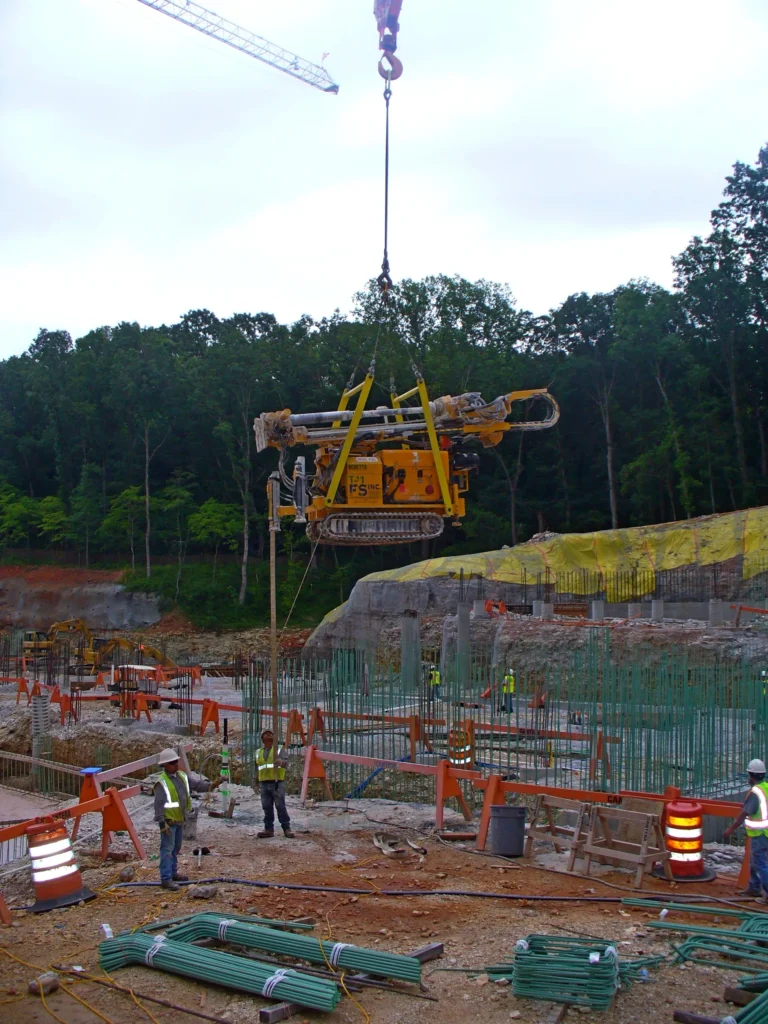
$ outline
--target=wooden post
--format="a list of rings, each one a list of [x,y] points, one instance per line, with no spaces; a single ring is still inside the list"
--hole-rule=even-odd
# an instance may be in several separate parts
[[[280,748],[280,731],[278,677],[277,605],[276,604],[276,533],[280,530],[279,515],[279,474],[272,473],[268,482],[268,492],[270,516],[269,525],[270,553],[270,642],[272,701],[272,729],[274,736],[274,749],[277,753]]]

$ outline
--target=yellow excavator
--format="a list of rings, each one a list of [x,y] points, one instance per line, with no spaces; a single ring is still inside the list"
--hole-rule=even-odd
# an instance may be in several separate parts
[[[375,379],[371,368],[361,384],[345,388],[336,411],[295,414],[289,409],[261,414],[254,423],[257,452],[271,446],[279,450],[279,480],[292,499],[270,511],[281,516],[295,516],[296,523],[306,523],[307,534],[313,542],[337,545],[401,544],[440,536],[446,518],[458,525],[465,512],[464,494],[469,489],[469,472],[479,466],[479,454],[467,449],[474,441],[486,448],[496,446],[509,431],[538,431],[554,426],[560,416],[556,399],[545,389],[512,391],[487,403],[476,391],[430,401],[425,381],[419,376],[414,387],[402,394],[390,393],[390,405],[365,408]],[[290,477],[285,464],[288,448],[297,445],[317,445],[313,476],[306,473],[304,456],[297,457]],[[508,421],[514,403],[538,403],[545,411],[540,419]],[[354,396],[358,398],[353,410],[347,407]],[[418,404],[402,404],[417,396]]]
[[[82,619],[76,618],[55,623],[46,631],[33,630],[24,632],[23,651],[26,656],[41,656],[70,637],[82,637],[82,646],[79,645],[72,650],[73,667],[88,674],[96,673],[102,669],[113,652],[118,649],[135,652],[140,656],[148,656],[165,667],[176,668],[175,663],[158,649],[149,645],[139,643],[122,636],[110,638],[94,636]]]
[[[43,655],[63,641],[59,634],[66,636],[81,635],[87,647],[91,648],[102,646],[106,643],[106,638],[95,638],[83,620],[78,618],[75,618],[54,623],[47,631],[37,630],[25,631],[23,642],[23,653],[27,656]]]

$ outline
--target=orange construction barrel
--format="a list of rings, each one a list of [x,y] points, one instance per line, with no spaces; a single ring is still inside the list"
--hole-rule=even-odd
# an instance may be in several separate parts
[[[676,881],[711,881],[715,877],[714,873],[705,867],[703,859],[703,809],[701,804],[694,801],[677,800],[666,804],[665,823],[665,846],[670,855],[670,868]]]

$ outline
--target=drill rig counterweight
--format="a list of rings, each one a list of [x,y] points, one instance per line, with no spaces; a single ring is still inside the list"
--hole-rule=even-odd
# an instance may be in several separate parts
[[[370,372],[357,387],[345,390],[336,411],[293,414],[289,409],[260,415],[253,424],[258,452],[272,446],[280,450],[280,478],[292,494],[292,504],[279,506],[280,516],[295,516],[298,522],[307,522],[307,534],[313,542],[341,545],[367,545],[408,543],[441,535],[446,517],[458,523],[465,512],[464,494],[469,489],[469,472],[479,466],[479,456],[465,447],[476,439],[485,447],[495,447],[508,431],[548,429],[559,420],[557,401],[544,389],[509,392],[488,403],[476,392],[430,400],[423,379],[404,395],[393,395],[391,406],[365,409],[374,378]],[[298,444],[316,446],[314,476],[305,478],[303,458],[297,459],[292,481],[284,467],[288,448]],[[546,408],[542,419],[507,422],[513,402],[537,401]],[[417,395],[421,404],[406,407],[400,404]],[[346,408],[352,397],[358,397],[354,408]]]

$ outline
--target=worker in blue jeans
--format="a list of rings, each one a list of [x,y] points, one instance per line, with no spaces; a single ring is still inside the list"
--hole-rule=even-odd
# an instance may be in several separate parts
[[[739,895],[759,897],[759,902],[768,904],[768,782],[765,781],[766,767],[762,760],[754,759],[748,764],[748,775],[751,788],[741,812],[731,825],[724,832],[725,838],[729,838],[743,823],[750,840],[750,876],[749,887]]]
[[[192,807],[190,792],[205,792],[217,786],[221,779],[212,784],[204,780],[193,780],[184,772],[179,770],[179,755],[175,750],[168,748],[160,753],[156,762],[164,769],[154,787],[154,805],[155,819],[159,826],[161,835],[160,850],[160,875],[162,887],[173,891],[179,890],[179,882],[188,880],[187,876],[178,873],[178,857],[182,844],[184,823]]]

